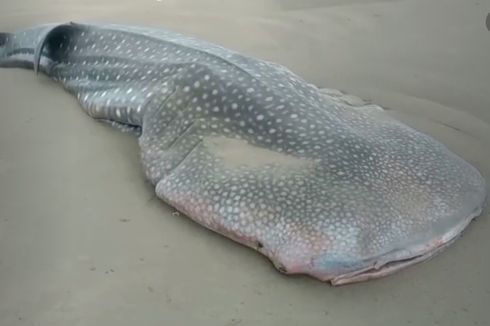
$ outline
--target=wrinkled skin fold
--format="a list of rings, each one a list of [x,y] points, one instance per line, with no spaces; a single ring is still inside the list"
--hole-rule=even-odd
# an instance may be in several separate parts
[[[66,90],[75,95],[87,115],[133,133],[138,137],[145,176],[154,184],[158,197],[207,228],[257,250],[268,257],[281,272],[292,274],[307,274],[333,284],[343,284],[381,277],[433,256],[453,242],[473,218],[481,212],[486,196],[485,181],[477,170],[434,139],[389,117],[377,106],[354,103],[348,95],[332,90],[320,90],[280,65],[244,56],[218,46],[161,29],[115,25],[66,23],[38,26],[13,33],[0,33],[0,66],[28,68],[43,73],[62,84]]]

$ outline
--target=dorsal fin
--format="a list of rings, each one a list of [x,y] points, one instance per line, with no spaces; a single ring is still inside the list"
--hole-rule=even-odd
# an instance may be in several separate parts
[[[82,31],[83,27],[82,25],[72,22],[64,24],[58,25],[54,27],[46,33],[40,41],[36,48],[34,54],[33,63],[34,73],[38,74],[42,51],[47,47],[49,50],[51,58],[55,60],[55,56],[56,52],[59,56],[60,53],[54,51],[59,51],[59,45],[69,41],[73,36]]]

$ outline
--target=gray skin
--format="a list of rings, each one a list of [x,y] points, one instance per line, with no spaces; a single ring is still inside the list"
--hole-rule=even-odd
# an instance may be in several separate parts
[[[101,24],[81,24],[70,23],[39,26],[11,34],[0,34],[0,66],[32,68],[59,82],[78,99],[84,110],[93,118],[109,122],[120,129],[131,130],[138,136],[145,175],[152,182],[159,197],[203,226],[257,250],[268,257],[280,271],[290,274],[302,273],[336,285],[380,277],[433,256],[454,241],[471,220],[481,212],[486,196],[485,182],[478,171],[437,141],[389,117],[375,106],[366,106],[351,97],[333,90],[322,91],[279,65],[244,56],[218,46],[161,29]]]

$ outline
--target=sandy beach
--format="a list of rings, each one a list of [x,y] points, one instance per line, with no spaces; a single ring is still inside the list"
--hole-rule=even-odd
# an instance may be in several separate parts
[[[335,288],[305,276],[288,277],[278,273],[266,258],[190,221],[157,199],[151,186],[144,180],[136,139],[91,119],[80,108],[75,99],[47,78],[24,69],[1,69],[0,74],[0,325],[282,325],[490,325],[490,280],[490,212],[488,208],[470,225],[461,238],[441,255],[381,280]],[[245,0],[144,0],[140,1],[90,0],[22,0],[2,3],[0,31],[4,32],[47,22],[92,21],[159,26],[205,39],[252,56],[280,63],[319,87],[341,89],[387,108],[389,114],[439,140],[479,169],[490,184],[490,33],[484,24],[490,9],[489,0],[383,0]]]

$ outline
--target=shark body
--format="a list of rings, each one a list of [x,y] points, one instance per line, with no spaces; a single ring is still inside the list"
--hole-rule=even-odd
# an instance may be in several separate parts
[[[335,91],[322,91],[280,65],[249,57],[207,42],[162,29],[120,25],[67,23],[43,25],[12,33],[0,34],[0,66],[29,68],[40,72],[61,83],[66,90],[75,95],[88,115],[134,133],[138,138],[144,172],[160,198],[203,226],[257,250],[268,257],[281,272],[292,274],[307,274],[336,285],[377,278],[431,257],[452,243],[474,217],[480,214],[486,197],[485,181],[477,170],[434,139],[389,117],[375,106],[354,105]]]

